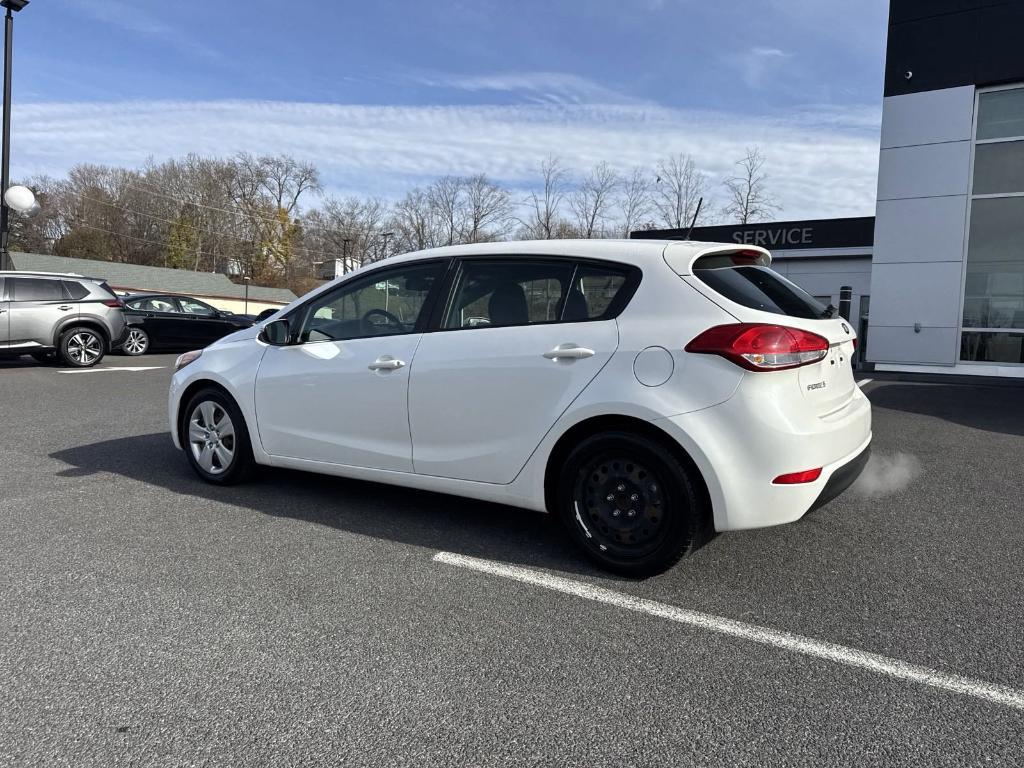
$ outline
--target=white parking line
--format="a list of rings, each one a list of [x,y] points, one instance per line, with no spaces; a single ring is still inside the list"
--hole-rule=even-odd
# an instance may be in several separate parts
[[[865,651],[816,640],[787,632],[754,625],[644,599],[583,583],[527,569],[447,552],[439,552],[433,557],[434,561],[506,578],[624,609],[639,612],[702,629],[842,664],[1019,709],[1024,710],[1024,691],[983,681],[944,673]]]
[[[863,387],[872,382],[874,380],[869,378],[870,379],[863,379],[857,382],[857,383],[859,387]]]
[[[134,372],[156,370],[166,368],[166,366],[139,366],[137,367],[113,367],[97,368],[81,369],[59,370],[58,373],[65,374],[74,374],[93,373],[113,371],[123,371]]]

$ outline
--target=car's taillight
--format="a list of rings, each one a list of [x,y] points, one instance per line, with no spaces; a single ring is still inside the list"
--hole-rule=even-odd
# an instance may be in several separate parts
[[[779,476],[773,480],[773,484],[800,484],[812,482],[816,480],[821,476],[822,468],[817,468],[799,472],[784,474]]]
[[[856,351],[858,344],[858,340],[855,336],[852,340],[853,348],[854,351]]]
[[[122,308],[125,306],[123,301],[119,299],[109,299],[107,300],[103,300],[102,302],[105,306],[113,308]]]
[[[825,357],[829,348],[828,340],[814,333],[780,325],[740,323],[713,327],[702,333],[685,346],[685,350],[689,352],[719,355],[746,369],[754,371],[769,371],[790,369],[817,362]]]

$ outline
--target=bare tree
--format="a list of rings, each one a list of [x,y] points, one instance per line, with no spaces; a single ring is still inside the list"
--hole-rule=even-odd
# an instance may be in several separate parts
[[[463,229],[460,240],[465,243],[487,242],[500,239],[506,236],[509,230],[513,208],[512,200],[508,191],[494,183],[481,173],[463,180],[464,201]]]
[[[745,157],[735,164],[741,169],[737,175],[728,179],[724,182],[727,192],[727,201],[723,209],[724,214],[741,224],[745,224],[767,218],[780,209],[766,189],[767,176],[762,172],[765,160],[758,147],[747,148]]]
[[[613,203],[614,193],[620,182],[618,174],[604,161],[596,165],[582,182],[569,196],[569,205],[574,215],[575,223],[581,237],[592,238],[602,234],[604,225],[608,218]]]
[[[452,245],[457,243],[461,233],[465,229],[464,215],[465,211],[464,206],[465,184],[464,179],[452,176],[444,176],[433,183],[428,190],[427,195],[442,232],[442,245]]]
[[[657,175],[653,196],[653,204],[663,224],[669,228],[680,229],[690,226],[700,198],[704,196],[706,185],[706,176],[697,169],[694,160],[689,155],[677,154],[659,163],[656,170]]]
[[[622,180],[616,202],[621,236],[628,238],[632,231],[639,229],[652,210],[650,182],[644,171],[640,168],[634,168],[631,174]]]
[[[528,236],[540,239],[553,239],[560,231],[564,231],[560,217],[560,210],[565,194],[567,172],[556,157],[550,156],[541,163],[542,190],[531,192],[526,204],[530,207],[529,219],[524,223]]]
[[[418,187],[407,193],[393,208],[391,228],[395,233],[396,245],[400,252],[416,251],[436,246],[440,241],[439,225],[428,194]]]

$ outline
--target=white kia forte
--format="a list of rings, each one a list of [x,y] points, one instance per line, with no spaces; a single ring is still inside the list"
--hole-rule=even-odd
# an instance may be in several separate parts
[[[499,243],[441,248],[397,257],[363,267],[302,297],[266,322],[179,357],[168,397],[171,434],[201,478],[217,485],[238,482],[259,465],[308,470],[505,503],[556,514],[585,552],[609,569],[634,576],[657,573],[673,565],[709,533],[788,523],[835,497],[851,484],[866,463],[872,434],[870,404],[855,383],[851,363],[857,340],[848,323],[769,267],[771,256],[761,248],[708,243],[632,240]]]

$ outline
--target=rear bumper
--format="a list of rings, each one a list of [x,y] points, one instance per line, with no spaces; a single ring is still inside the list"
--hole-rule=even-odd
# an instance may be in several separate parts
[[[808,511],[812,511],[824,505],[838,497],[853,484],[863,471],[870,457],[871,449],[870,443],[855,458],[833,471],[821,492]]]
[[[724,403],[698,412],[653,421],[675,438],[693,459],[705,480],[713,511],[715,530],[724,531],[767,527],[792,522],[843,492],[857,477],[866,461],[872,436],[870,404],[858,388],[844,408],[823,418],[807,416],[801,420],[792,416],[805,411],[782,408],[771,398],[735,397]],[[818,468],[822,470],[816,481],[798,484],[776,484],[772,481],[780,475]]]

